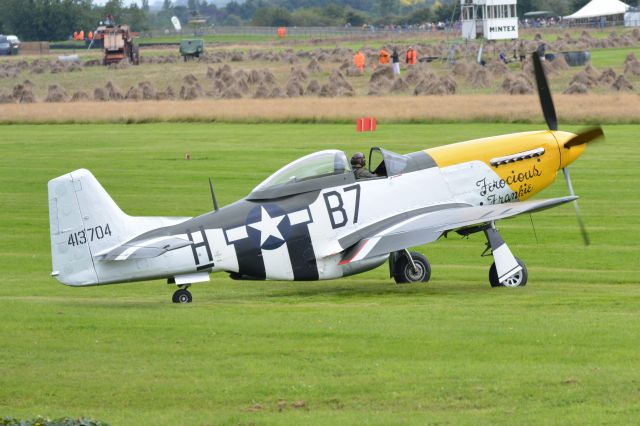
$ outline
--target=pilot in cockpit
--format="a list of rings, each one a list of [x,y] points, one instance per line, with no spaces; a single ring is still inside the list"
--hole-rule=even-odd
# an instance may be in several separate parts
[[[378,175],[372,173],[365,167],[366,161],[364,154],[359,152],[353,154],[351,158],[351,166],[352,164],[354,174],[356,179],[363,179],[375,177]]]

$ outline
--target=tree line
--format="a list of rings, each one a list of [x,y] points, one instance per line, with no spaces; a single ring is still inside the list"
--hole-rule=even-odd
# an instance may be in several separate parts
[[[183,25],[195,16],[205,17],[208,25],[299,26],[361,26],[365,24],[376,25],[418,25],[428,22],[445,22],[459,17],[459,0],[340,0],[247,0],[243,1],[233,0],[221,8],[206,0],[164,0],[160,11],[151,11],[148,0],[143,0],[140,7],[135,2],[125,5],[123,0],[108,0],[104,6],[94,5],[92,0],[0,0],[0,34],[15,34],[24,40],[44,40],[51,41],[68,39],[73,32],[82,29],[86,32],[94,28],[111,13],[118,23],[126,23],[135,31],[145,32],[154,29],[171,29],[171,16],[177,16]],[[518,0],[518,14],[522,17],[524,13],[536,10],[548,10],[560,15],[567,15],[583,6],[590,0]]]

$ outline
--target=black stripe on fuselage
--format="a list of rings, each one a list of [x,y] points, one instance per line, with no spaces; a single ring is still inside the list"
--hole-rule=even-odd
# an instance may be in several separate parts
[[[295,281],[310,281],[319,279],[319,274],[314,250],[307,223],[292,227],[294,233],[287,243],[288,251],[294,277]]]

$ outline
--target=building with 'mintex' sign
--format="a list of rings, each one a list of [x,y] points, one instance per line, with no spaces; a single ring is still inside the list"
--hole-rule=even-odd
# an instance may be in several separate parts
[[[516,6],[518,0],[460,0],[461,6],[462,36],[467,39],[484,38],[488,40],[511,39],[518,39],[518,22]]]

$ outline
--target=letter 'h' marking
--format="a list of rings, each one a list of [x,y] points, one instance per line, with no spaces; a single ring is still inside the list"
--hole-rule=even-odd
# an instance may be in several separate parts
[[[195,263],[197,267],[197,270],[205,269],[214,266],[212,254],[205,231],[203,226],[200,226],[200,232],[202,241],[198,243],[195,242],[192,233],[189,231],[187,231],[188,239],[192,242],[191,247],[194,258]],[[209,263],[201,265],[197,249],[201,247],[205,247],[207,254]]]

